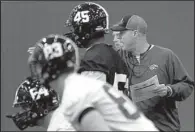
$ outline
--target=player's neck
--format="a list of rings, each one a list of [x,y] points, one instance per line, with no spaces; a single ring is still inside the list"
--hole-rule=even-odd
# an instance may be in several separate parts
[[[88,48],[86,49],[88,50],[92,47],[97,44],[105,43],[105,38],[104,37],[100,37],[102,38],[93,39],[89,41],[90,44]]]
[[[56,92],[58,93],[60,99],[62,99],[64,89],[65,90],[66,90],[65,83],[66,81],[65,80],[75,72],[68,72],[70,73],[65,73],[63,74],[56,80],[57,86]]]
[[[68,74],[65,74],[59,77],[57,82],[58,84],[58,88],[56,92],[57,92],[60,98],[61,99],[62,99],[64,88],[65,90],[64,84],[65,86],[65,80],[68,76]]]
[[[103,37],[95,39],[92,40],[92,45],[103,43],[105,43],[105,38]]]

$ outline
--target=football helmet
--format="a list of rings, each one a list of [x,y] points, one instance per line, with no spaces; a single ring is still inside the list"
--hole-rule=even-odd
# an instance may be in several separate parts
[[[73,32],[76,36],[76,38],[74,38],[78,41],[77,43],[79,47],[85,47],[86,45],[86,40],[93,38],[94,34],[98,33],[99,32],[108,33],[109,25],[109,16],[107,12],[101,5],[91,2],[87,2],[80,4],[73,8],[72,12],[70,13],[69,18],[66,23],[66,27],[70,27],[71,32]]]
[[[67,72],[71,70],[76,72],[79,66],[79,60],[78,49],[75,43],[69,38],[65,36],[61,35],[57,35],[52,34],[45,37],[38,41],[34,50],[32,54],[29,58],[29,65],[31,70],[32,76],[33,76],[39,80],[43,84],[48,88],[49,88],[49,82],[56,79],[61,73]]]
[[[59,97],[58,97],[56,92],[52,89],[47,89],[45,86],[41,85],[39,81],[30,77],[27,78],[27,79],[20,84],[16,91],[14,100],[13,107],[22,109],[22,111],[12,115],[7,115],[7,117],[13,119],[14,122],[19,129],[22,130],[26,129],[29,125],[30,126],[32,127],[36,125],[37,121],[47,115],[48,113],[49,112],[55,109],[59,106]]]

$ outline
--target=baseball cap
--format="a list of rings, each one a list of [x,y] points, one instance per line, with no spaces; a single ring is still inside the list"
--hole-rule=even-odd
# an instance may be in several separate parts
[[[111,30],[113,31],[117,31],[132,30],[138,30],[140,32],[145,34],[147,31],[147,24],[143,18],[137,15],[127,15],[125,16],[124,16],[120,22],[111,27]]]

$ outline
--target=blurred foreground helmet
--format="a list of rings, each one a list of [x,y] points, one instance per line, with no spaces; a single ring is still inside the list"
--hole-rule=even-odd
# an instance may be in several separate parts
[[[79,60],[78,49],[75,43],[69,38],[65,36],[61,35],[56,35],[52,34],[42,38],[42,39],[38,41],[34,50],[28,61],[31,71],[33,77],[37,78],[43,84],[47,87],[49,87],[49,82],[56,79],[63,73],[74,71],[78,71],[77,70],[79,66]]]

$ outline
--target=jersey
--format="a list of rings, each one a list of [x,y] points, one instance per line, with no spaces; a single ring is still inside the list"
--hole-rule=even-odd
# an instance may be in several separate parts
[[[112,46],[107,44],[102,43],[100,44],[96,44],[94,45],[88,49],[87,50],[82,60],[81,61],[80,68],[78,72],[79,73],[83,72],[84,71],[97,71],[102,72],[106,74],[106,82],[107,82],[112,85],[116,84],[114,85],[120,90],[124,90],[125,84],[127,80],[129,72],[125,63],[119,55],[113,48]]]
[[[58,112],[63,113],[63,117],[60,118],[65,118],[69,122],[70,122],[75,129],[78,130],[80,129],[80,122],[82,121],[82,117],[84,117],[85,110],[92,108],[96,110],[100,113],[111,130],[124,131],[141,131],[145,130],[150,131],[157,131],[157,130],[151,121],[146,118],[126,96],[119,92],[110,85],[102,81],[96,80],[82,75],[72,74],[65,81],[64,91],[61,103],[58,109]],[[48,129],[54,126],[59,124],[53,121],[50,124]],[[51,118],[59,118],[55,116]],[[92,121],[95,119],[91,119]]]

